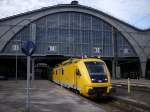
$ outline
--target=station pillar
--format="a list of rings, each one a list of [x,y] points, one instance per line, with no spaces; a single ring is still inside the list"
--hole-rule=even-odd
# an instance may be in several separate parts
[[[143,78],[145,78],[146,71],[146,67],[147,59],[145,58],[141,58],[140,61],[141,69],[141,73],[142,73],[140,77]]]
[[[112,78],[115,79],[116,77],[116,60],[114,58],[112,61]]]

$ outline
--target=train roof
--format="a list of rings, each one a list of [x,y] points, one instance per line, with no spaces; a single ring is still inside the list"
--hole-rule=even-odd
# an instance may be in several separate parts
[[[80,61],[98,61],[98,60],[102,62],[104,61],[99,58],[93,58],[89,57],[91,58],[71,58],[57,65],[56,64],[56,68],[62,66],[73,63],[76,63]]]

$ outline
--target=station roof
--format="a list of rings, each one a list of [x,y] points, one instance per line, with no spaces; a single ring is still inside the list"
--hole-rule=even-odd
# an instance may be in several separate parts
[[[115,17],[105,13],[97,9],[96,9],[86,6],[78,4],[59,4],[57,5],[56,5],[45,7],[38,9],[26,12],[11,16],[5,18],[1,18],[0,21],[1,22],[6,21],[10,19],[14,19],[18,17],[30,14],[37,12],[41,12],[46,10],[50,10],[55,8],[64,7],[69,7],[67,8],[72,7],[77,7],[86,9],[95,11],[109,17],[118,21],[136,30],[143,32],[150,31],[150,28],[146,29],[141,29],[134,26],[126,22]]]

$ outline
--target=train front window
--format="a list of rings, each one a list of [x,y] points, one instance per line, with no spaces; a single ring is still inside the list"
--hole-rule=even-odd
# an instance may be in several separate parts
[[[105,67],[104,69],[105,64],[102,62],[85,62],[85,64],[89,73],[90,77],[91,77],[91,81],[96,83],[101,82],[107,82],[107,76],[105,72]]]
[[[95,74],[96,75],[100,75],[105,73],[104,70],[104,63],[102,62],[85,62],[86,68],[87,66],[88,71],[90,74],[91,75]]]

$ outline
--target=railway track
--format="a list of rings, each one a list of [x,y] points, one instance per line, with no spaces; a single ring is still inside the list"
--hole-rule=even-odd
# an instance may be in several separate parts
[[[67,89],[68,91],[72,92],[82,99],[82,98],[86,100],[88,100],[88,102],[93,104],[101,108],[102,108],[107,112],[148,112],[150,111],[149,108],[147,108],[141,105],[137,105],[137,104],[132,102],[132,103],[119,98],[119,97],[112,95],[106,98],[94,99],[87,98],[83,96],[82,96],[79,94],[73,91],[71,91]]]

